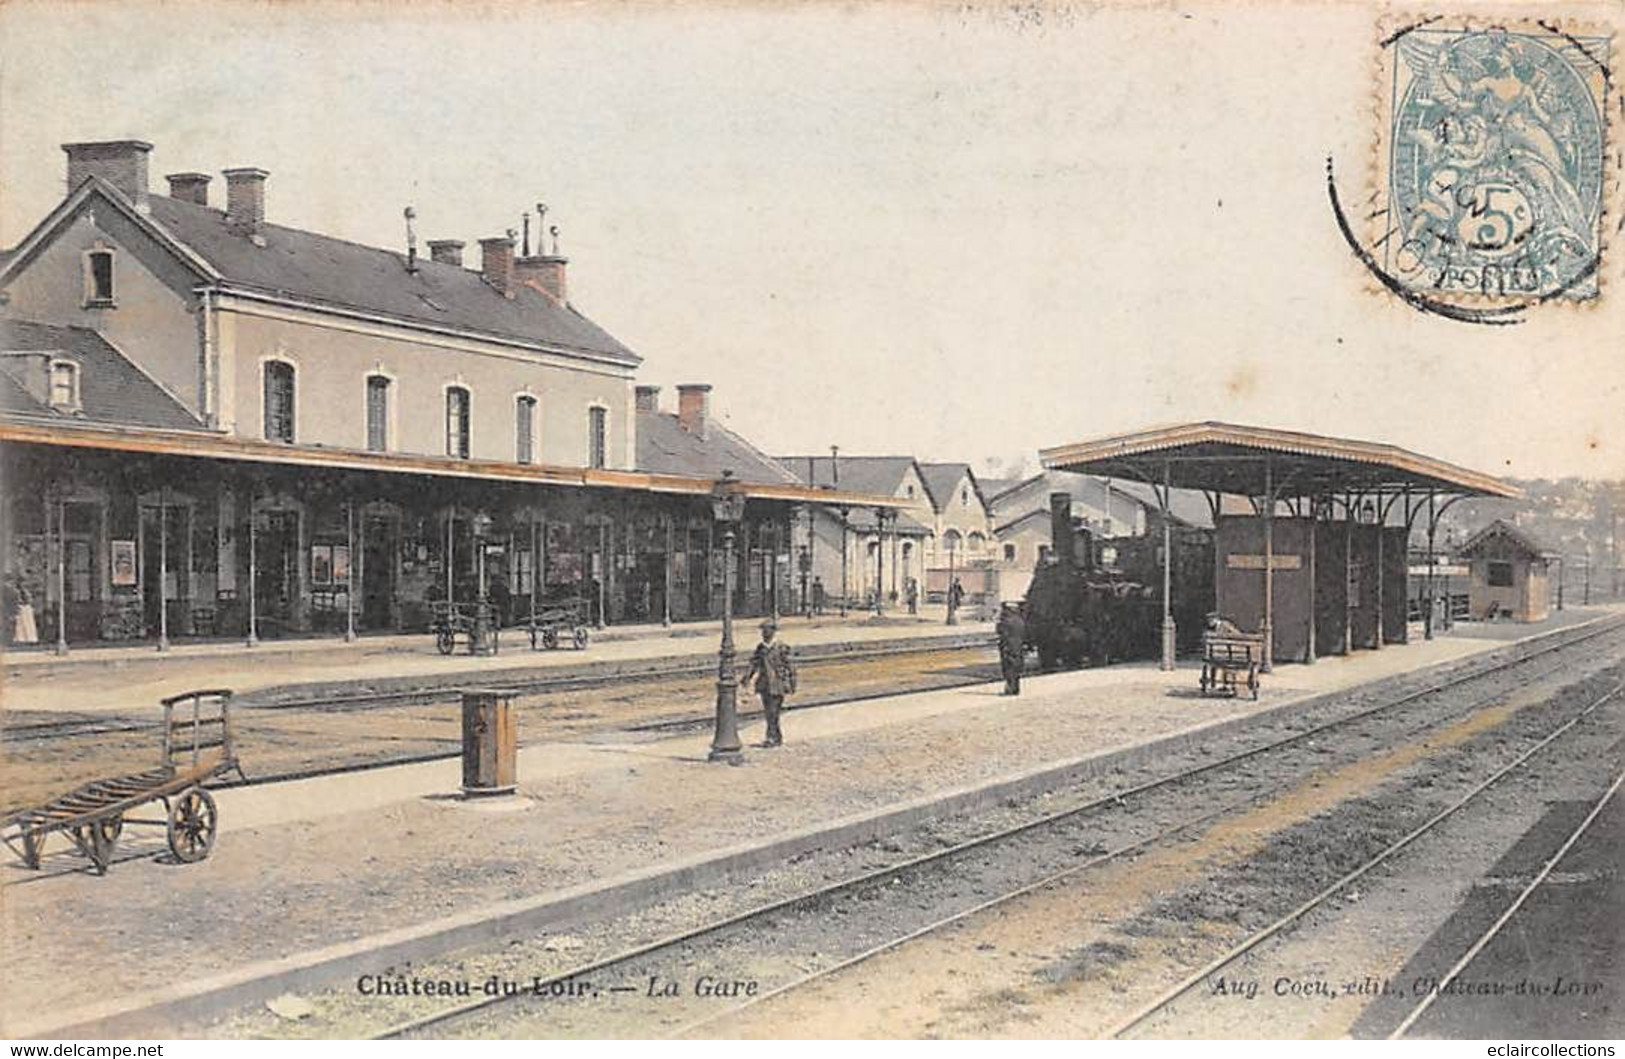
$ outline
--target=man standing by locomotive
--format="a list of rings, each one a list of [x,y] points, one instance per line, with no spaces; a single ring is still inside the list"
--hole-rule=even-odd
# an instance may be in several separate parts
[[[1020,694],[1020,682],[1025,662],[1025,622],[1018,603],[1005,601],[1002,605],[996,626],[1001,669],[1005,684],[1005,694],[1015,696]]]
[[[796,674],[788,646],[781,642],[775,643],[776,623],[770,618],[760,623],[762,641],[755,648],[745,682],[748,687],[754,680],[754,687],[761,700],[766,721],[766,737],[762,745],[765,749],[782,745],[780,717],[786,695],[794,694],[796,689]]]

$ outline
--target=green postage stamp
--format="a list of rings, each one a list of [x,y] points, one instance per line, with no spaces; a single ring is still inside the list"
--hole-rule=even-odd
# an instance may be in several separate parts
[[[1598,298],[1608,220],[1610,61],[1610,36],[1552,21],[1492,21],[1475,17],[1402,19],[1382,34],[1372,245],[1384,273],[1406,291],[1449,304],[1529,304],[1557,300],[1584,302]]]

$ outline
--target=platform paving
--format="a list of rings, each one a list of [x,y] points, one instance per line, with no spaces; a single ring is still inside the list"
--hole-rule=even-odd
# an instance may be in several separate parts
[[[219,792],[222,837],[210,860],[185,867],[161,862],[161,831],[126,828],[122,858],[104,878],[86,873],[81,859],[57,846],[38,873],[11,862],[0,869],[5,947],[0,959],[0,1034],[31,1035],[193,982],[254,979],[256,968],[304,968],[310,985],[338,965],[325,957],[343,946],[351,970],[372,951],[399,955],[403,938],[429,944],[444,926],[511,922],[517,908],[533,926],[554,893],[589,899],[596,890],[650,896],[652,885],[704,880],[703,865],[756,850],[788,850],[787,835],[829,843],[904,805],[926,813],[947,798],[997,790],[1089,760],[1133,760],[1132,754],[1336,690],[1467,657],[1553,627],[1510,627],[1494,637],[1453,637],[1276,669],[1258,701],[1195,698],[1196,669],[1188,665],[1168,674],[1142,664],[1029,677],[1020,698],[1004,698],[992,684],[896,696],[786,715],[786,747],[748,750],[742,768],[708,763],[706,734],[645,739],[625,732],[578,742],[528,745],[520,757],[521,794],[506,803],[461,801],[458,762],[431,763]],[[744,737],[760,739],[759,725],[745,725]]]

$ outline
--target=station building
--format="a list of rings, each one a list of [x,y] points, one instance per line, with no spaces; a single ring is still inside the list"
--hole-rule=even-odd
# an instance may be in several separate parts
[[[570,303],[563,256],[517,253],[512,233],[481,240],[478,267],[464,265],[462,241],[430,240],[428,255],[369,247],[274,222],[265,169],[225,169],[225,208],[211,206],[207,174],[172,173],[166,195],[149,190],[149,143],[130,141],[66,144],[68,196],[0,262],[0,467],[7,495],[0,533],[9,614],[27,600],[48,643],[155,640],[187,635],[260,637],[302,632],[424,629],[434,604],[488,599],[509,621],[551,601],[579,601],[594,621],[674,621],[722,613],[723,535],[711,501],[720,491],[746,497],[736,536],[735,610],[750,616],[789,607],[790,523],[807,503],[889,510],[890,498],[811,488],[709,418],[709,386],[681,387],[676,414],[633,388],[642,359]]]
[[[1551,556],[1528,535],[1509,522],[1498,518],[1482,528],[1466,541],[1456,555],[1468,568],[1468,614],[1475,620],[1509,619],[1520,622],[1540,622],[1549,616],[1551,607],[1550,570]]]

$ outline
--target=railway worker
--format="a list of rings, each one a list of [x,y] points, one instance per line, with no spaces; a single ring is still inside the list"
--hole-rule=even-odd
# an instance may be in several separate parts
[[[761,623],[761,641],[755,649],[745,681],[747,686],[753,685],[761,700],[766,721],[766,735],[761,747],[770,748],[782,745],[780,717],[785,697],[796,692],[796,674],[789,647],[781,642],[775,642],[777,628],[775,620],[768,618]]]
[[[1005,695],[1015,696],[1020,694],[1020,682],[1025,663],[1025,621],[1018,602],[1004,602],[1001,607],[996,626],[1001,669],[1005,683]]]

